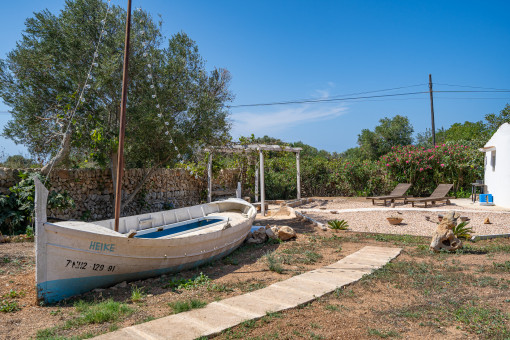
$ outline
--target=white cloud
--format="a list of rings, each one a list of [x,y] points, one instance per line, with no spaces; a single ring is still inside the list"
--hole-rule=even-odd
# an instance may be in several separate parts
[[[257,136],[270,135],[276,134],[297,126],[317,121],[332,119],[346,113],[347,109],[343,104],[327,108],[320,104],[312,105],[307,104],[305,105],[295,106],[279,109],[276,107],[260,112],[249,111],[239,112],[234,111],[231,117],[233,121],[232,135],[235,138],[239,136],[247,136],[253,133]]]

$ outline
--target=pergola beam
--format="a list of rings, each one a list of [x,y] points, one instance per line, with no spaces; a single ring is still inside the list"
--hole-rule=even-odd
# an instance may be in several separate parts
[[[228,147],[209,147],[205,149],[205,151],[212,152],[235,153],[239,153],[249,151],[257,151],[261,150],[268,151],[274,151],[295,152],[299,152],[303,149],[299,147],[292,147],[275,145],[255,144],[251,144],[249,145],[235,145]]]
[[[259,155],[260,163],[259,167],[260,171],[255,173],[255,202],[257,202],[259,178],[260,180],[261,215],[265,216],[265,192],[264,169],[264,158],[263,151],[292,152],[296,154],[296,168],[297,174],[296,178],[297,182],[297,198],[301,199],[301,184],[300,161],[300,153],[303,149],[299,147],[292,147],[276,145],[254,144],[247,145],[235,145],[228,147],[209,147],[204,150],[209,153],[208,164],[208,202],[211,202],[212,198],[212,155],[214,152],[225,153],[244,153],[250,151],[258,151]]]

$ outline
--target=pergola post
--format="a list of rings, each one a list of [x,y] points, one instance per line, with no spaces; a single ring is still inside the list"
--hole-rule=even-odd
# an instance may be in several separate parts
[[[301,183],[300,164],[300,151],[296,152],[296,161],[297,179],[297,199],[301,199]]]
[[[207,201],[209,204],[212,200],[212,152],[209,153],[208,162],[207,172],[208,180],[208,184],[207,197]]]
[[[255,197],[254,202],[256,203],[258,202],[259,188],[259,170],[257,167],[255,170]]]
[[[265,192],[264,171],[264,159],[263,150],[259,148],[260,168],[260,186],[261,206],[261,212],[262,216],[265,216]]]

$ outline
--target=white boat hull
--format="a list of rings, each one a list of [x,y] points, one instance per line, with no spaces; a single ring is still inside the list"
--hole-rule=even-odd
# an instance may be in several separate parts
[[[36,240],[36,279],[38,299],[52,303],[101,287],[107,287],[123,281],[132,281],[176,272],[201,265],[227,255],[235,249],[243,242],[251,228],[256,212],[253,206],[243,200],[227,200],[186,208],[123,218],[121,222],[124,234],[110,230],[111,220],[90,223],[82,222],[67,222],[53,223],[37,221]],[[144,234],[137,238],[127,238],[126,233],[130,230],[136,230],[143,234],[145,229],[154,230],[163,225],[166,230],[173,226],[187,223],[179,218],[179,214],[187,214],[192,222],[205,216],[229,219],[191,231],[159,238],[144,238]]]

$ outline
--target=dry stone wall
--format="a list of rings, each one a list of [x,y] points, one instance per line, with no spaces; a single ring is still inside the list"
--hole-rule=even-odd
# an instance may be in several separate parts
[[[65,191],[75,200],[76,208],[62,211],[49,211],[48,216],[63,219],[101,220],[113,217],[114,193],[110,170],[94,169],[76,169],[62,170],[53,170],[48,181],[51,185],[50,190]],[[196,179],[186,171],[179,169],[157,169],[149,178],[133,200],[123,209],[122,216],[125,216],[193,205],[204,202],[207,196],[207,178]],[[214,175],[213,188],[219,188],[236,189],[239,171],[234,169],[226,169]],[[123,181],[123,201],[131,194],[144,175],[144,169],[127,169],[124,174]],[[21,170],[6,168],[0,168],[0,193],[9,194],[8,188],[14,186],[19,180],[18,171],[39,171],[35,169]]]

